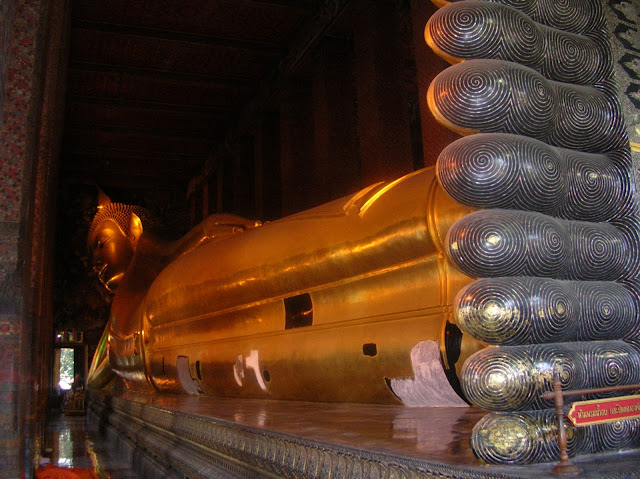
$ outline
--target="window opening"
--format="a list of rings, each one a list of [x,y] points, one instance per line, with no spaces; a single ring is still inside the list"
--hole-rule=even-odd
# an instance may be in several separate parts
[[[313,309],[310,294],[306,293],[284,299],[285,313],[285,329],[289,329],[310,326],[313,324]]]
[[[367,344],[363,344],[363,353],[365,356],[369,356],[373,357],[377,355],[377,345],[374,343],[365,343]]]

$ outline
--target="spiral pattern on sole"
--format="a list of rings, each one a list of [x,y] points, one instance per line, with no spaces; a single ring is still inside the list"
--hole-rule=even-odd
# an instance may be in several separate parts
[[[631,183],[625,168],[618,166],[609,158],[605,155],[600,155],[576,152],[571,150],[562,150],[564,159],[567,165],[566,188],[567,195],[558,214],[562,217],[568,217],[590,221],[606,221],[630,213]]]
[[[546,136],[545,142],[567,148],[593,152],[603,152],[622,147],[628,141],[626,135],[624,124],[624,119],[618,100],[590,87],[554,83],[554,100],[558,106],[556,120]]]
[[[640,311],[640,277],[637,276],[633,278],[620,280],[620,284],[624,286],[633,299],[637,311]],[[640,320],[636,315],[636,319],[625,332],[624,339],[631,340],[640,340]]]
[[[633,203],[633,189],[626,165],[621,164],[617,155],[591,154],[553,147],[535,139],[511,134],[485,133],[461,138],[445,147],[439,156],[437,164],[438,179],[445,191],[457,201],[468,206],[483,208],[500,208],[535,211],[567,219],[591,221],[606,221],[631,212]]]
[[[462,370],[461,381],[465,397],[473,404],[479,407],[491,410],[510,410],[525,409],[522,405],[528,405],[532,403],[536,390],[536,385],[530,381],[514,382],[513,377],[519,378],[526,377],[535,365],[527,351],[502,348],[487,348],[471,356],[465,363]]]
[[[614,340],[628,338],[630,333],[638,329],[638,311],[637,300],[625,285],[613,282],[591,281],[561,281],[544,278],[520,277],[481,279],[469,284],[458,293],[453,303],[455,319],[462,330],[473,337],[490,344],[515,345],[571,341],[593,341]]]
[[[462,388],[467,399],[473,404],[482,408],[497,411],[509,411],[551,408],[554,403],[540,399],[540,395],[552,389],[551,383],[554,374],[559,374],[563,390],[570,390],[633,384],[640,382],[640,351],[632,345],[621,341],[593,341],[595,342],[561,343],[535,345],[490,347],[473,354],[464,364],[461,374]],[[566,405],[578,398],[565,397]],[[609,393],[616,396],[623,395],[624,392]]]
[[[583,356],[587,369],[586,373],[589,378],[589,388],[608,387],[629,384],[640,384],[640,351],[631,345],[620,341],[599,341],[595,342],[576,343],[579,353]],[[618,396],[627,393],[623,392],[601,393],[589,395],[590,398],[611,397]]]
[[[527,464],[557,461],[559,452],[557,441],[558,424],[554,409],[547,410],[492,413],[485,416],[474,426],[471,435],[471,445],[474,452],[479,458],[490,464]],[[571,457],[581,454],[630,449],[640,447],[640,419],[632,419],[618,422],[575,428],[569,424],[565,423],[567,439],[568,453]]]
[[[500,4],[509,6],[522,12],[536,22],[565,31],[575,33],[587,35],[597,35],[606,28],[601,2],[597,0],[564,1],[552,0],[487,0]],[[456,3],[461,0],[451,0]]]
[[[565,282],[542,278],[522,277],[482,279],[469,284],[458,293],[454,301],[454,316],[461,329],[475,338],[491,344],[512,345],[576,340],[581,308],[580,302],[574,290]]]
[[[624,237],[628,245],[627,258],[627,266],[622,276],[623,279],[627,279],[640,278],[640,212],[636,211],[623,217],[612,220],[612,223]]]
[[[619,278],[628,266],[629,256],[629,245],[623,233],[614,226],[606,223],[570,222],[565,222],[571,241],[573,252],[566,277],[573,279],[600,280],[610,281]]]
[[[613,282],[591,281],[573,282],[566,283],[576,291],[580,306],[580,315],[577,322],[578,328],[575,335],[572,339],[579,341],[595,341],[621,339],[625,338],[630,330],[636,326],[639,311],[633,296],[623,285]]]
[[[498,132],[519,134],[532,137],[552,145],[590,152],[604,152],[624,147],[627,142],[622,113],[616,98],[608,95],[593,87],[572,85],[547,80],[538,72],[522,65],[498,60],[469,60],[448,68],[439,74],[430,85],[427,96],[429,106],[436,119],[448,127],[465,134],[472,132]]]
[[[462,59],[495,59],[516,62],[536,70],[551,80],[586,85],[592,85],[600,82],[608,75],[610,62],[602,62],[600,57],[608,51],[591,38],[551,28],[535,22],[525,14],[509,6],[471,0],[465,2],[449,4],[437,11],[429,20],[425,29],[425,40],[434,51],[447,60],[456,63]]]
[[[588,452],[598,452],[636,448],[640,446],[640,419],[633,419],[609,423],[600,424],[589,427],[588,434],[591,440],[591,450]]]
[[[447,232],[445,244],[449,258],[464,273],[473,277],[534,276],[580,280],[612,280],[620,277],[628,266],[628,254],[629,246],[623,233],[608,223],[593,223],[557,220],[539,213],[492,209],[474,212],[457,221]]]
[[[485,416],[474,426],[471,435],[471,446],[475,454],[484,461],[490,464],[530,464],[557,460],[559,449],[557,443],[557,421],[554,411],[542,410],[513,413],[492,413]],[[584,432],[577,428],[567,427],[567,445],[568,453],[572,456],[581,451]]]
[[[445,242],[450,257],[457,266],[464,272],[476,277],[491,276],[512,276],[525,275],[529,261],[522,253],[528,237],[525,223],[519,220],[521,213],[501,210],[489,210],[476,212],[463,218],[452,226],[446,235]],[[561,244],[567,244],[567,241],[557,241]],[[563,264],[555,269],[562,270]]]
[[[487,463],[518,464],[558,461],[557,421],[552,402],[540,399],[541,394],[551,390],[553,376],[559,376],[564,390],[640,384],[640,205],[637,198],[637,181],[615,82],[608,29],[601,0],[499,0],[454,2],[434,14],[425,30],[425,39],[437,54],[454,65],[439,74],[429,87],[426,100],[437,121],[463,135],[475,134],[457,141],[441,152],[436,172],[443,189],[460,204],[485,209],[468,215],[449,227],[444,244],[449,260],[468,276],[480,278],[460,290],[453,303],[453,316],[464,333],[493,345],[468,357],[459,375],[465,398],[478,407],[507,413],[492,413],[477,424],[470,439],[476,455]],[[640,418],[567,430],[570,456],[640,446]],[[582,399],[626,395],[622,392],[565,397],[565,404]]]

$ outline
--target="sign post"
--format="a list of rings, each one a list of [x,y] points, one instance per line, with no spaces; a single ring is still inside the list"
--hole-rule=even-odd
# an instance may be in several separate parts
[[[640,396],[635,395],[577,402],[573,403],[568,413],[567,417],[574,427],[579,427],[640,417]],[[554,401],[558,423],[558,433],[559,457],[560,461],[553,469],[554,474],[566,476],[580,475],[580,471],[569,459],[567,451],[567,439],[564,424],[563,404],[565,396],[570,396],[630,390],[640,391],[640,384],[609,387],[566,391],[562,391],[561,381],[558,373],[554,373],[552,382],[553,390],[542,394],[541,399]]]

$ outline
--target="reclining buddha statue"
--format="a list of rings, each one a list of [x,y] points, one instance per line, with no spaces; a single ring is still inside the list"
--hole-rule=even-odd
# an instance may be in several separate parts
[[[106,334],[89,381],[93,386],[104,384],[113,372],[132,388],[145,389],[150,385],[161,391],[288,399],[309,399],[325,401],[394,402],[399,398],[410,403],[439,404],[463,404],[448,381],[458,388],[456,368],[481,344],[465,335],[450,322],[452,297],[470,279],[451,267],[443,252],[444,234],[452,223],[470,210],[452,201],[438,186],[433,168],[416,172],[393,182],[376,184],[353,195],[265,225],[230,215],[212,215],[178,242],[165,242],[155,233],[156,225],[143,208],[113,203],[103,204],[90,227],[89,242],[95,269],[102,283],[115,292]]]
[[[433,79],[426,97],[435,120],[464,136],[442,150],[436,167],[420,170],[391,182],[375,184],[351,196],[271,223],[262,224],[228,215],[210,217],[178,242],[164,242],[154,233],[156,226],[143,209],[115,204],[105,205],[95,216],[88,239],[96,270],[104,285],[116,290],[109,321],[92,367],[90,386],[101,388],[117,377],[130,388],[239,397],[443,406],[474,405],[492,412],[477,423],[470,437],[475,454],[488,463],[526,463],[554,460],[556,453],[554,402],[541,398],[557,377],[566,391],[640,383],[640,209],[629,141],[615,83],[609,38],[601,0],[540,1],[536,0],[454,1],[433,0],[440,8],[428,21],[424,39],[438,55],[453,64]],[[615,424],[601,424],[571,431],[570,455],[640,446],[640,419]]]

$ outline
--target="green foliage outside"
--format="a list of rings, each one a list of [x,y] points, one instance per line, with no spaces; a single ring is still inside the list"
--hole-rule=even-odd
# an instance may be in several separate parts
[[[72,388],[74,377],[74,348],[61,348],[60,353],[60,376],[59,385],[60,389],[64,390],[68,390]]]

